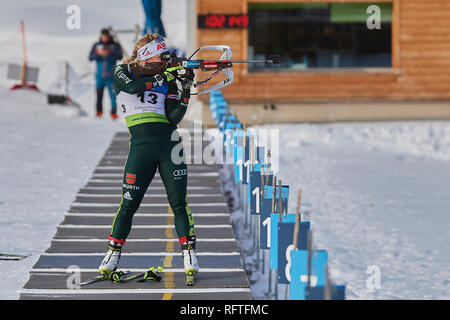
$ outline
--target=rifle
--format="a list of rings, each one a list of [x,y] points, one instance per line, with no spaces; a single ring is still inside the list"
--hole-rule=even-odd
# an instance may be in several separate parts
[[[261,60],[230,60],[232,52],[229,46],[223,45],[212,45],[201,47],[195,50],[193,54],[188,58],[177,57],[175,51],[171,53],[163,53],[160,60],[168,62],[172,66],[180,65],[186,68],[199,69],[204,72],[215,71],[209,77],[201,81],[194,83],[192,87],[196,88],[208,82],[220,72],[224,74],[226,78],[205,90],[196,93],[192,93],[192,95],[197,94],[197,95],[206,93],[230,85],[233,81],[234,74],[231,69],[234,63],[259,63],[279,65],[280,63],[280,59],[279,55],[270,55],[269,59]],[[219,60],[191,60],[192,57],[201,50],[214,50],[223,52]]]

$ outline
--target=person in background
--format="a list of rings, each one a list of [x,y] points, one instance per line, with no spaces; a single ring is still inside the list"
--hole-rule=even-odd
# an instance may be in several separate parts
[[[97,65],[96,72],[96,94],[97,98],[96,105],[97,117],[101,117],[103,114],[103,107],[102,103],[103,97],[103,92],[105,87],[107,88],[110,96],[111,104],[111,115],[112,119],[118,119],[115,94],[113,88],[113,76],[115,65],[117,60],[121,60],[123,58],[121,48],[119,44],[115,42],[110,34],[108,29],[102,29],[99,41],[94,44],[91,50],[89,57],[89,61],[96,61]]]

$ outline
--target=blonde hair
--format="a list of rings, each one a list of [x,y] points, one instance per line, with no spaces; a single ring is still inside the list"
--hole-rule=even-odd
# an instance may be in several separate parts
[[[135,61],[137,57],[137,52],[140,48],[149,43],[158,37],[162,37],[157,33],[153,33],[155,34],[148,34],[144,35],[141,39],[138,40],[136,44],[132,54],[131,57],[124,59],[123,63],[127,64],[135,62]]]

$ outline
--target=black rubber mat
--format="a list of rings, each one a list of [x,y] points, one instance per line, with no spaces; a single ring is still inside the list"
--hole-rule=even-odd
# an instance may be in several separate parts
[[[161,282],[145,282],[113,283],[109,280],[70,290],[67,281],[70,275],[66,268],[76,266],[80,271],[81,281],[93,277],[107,249],[106,244],[112,222],[120,203],[121,198],[122,176],[128,150],[129,133],[119,132],[113,138],[111,144],[95,170],[90,180],[80,189],[62,223],[58,226],[50,247],[39,258],[30,273],[30,278],[22,290],[20,298],[25,300],[42,299],[100,300],[123,299],[139,300],[143,299],[224,300],[248,300],[252,297],[247,278],[243,268],[238,248],[229,219],[229,211],[222,192],[222,187],[216,166],[204,164],[188,164],[188,203],[194,218],[196,235],[198,239],[196,249],[200,268],[194,287],[187,287],[180,249],[163,184],[160,177],[156,175],[147,191],[141,206],[134,217],[132,229],[125,245],[119,265],[119,270],[147,269],[152,266],[165,266]]]

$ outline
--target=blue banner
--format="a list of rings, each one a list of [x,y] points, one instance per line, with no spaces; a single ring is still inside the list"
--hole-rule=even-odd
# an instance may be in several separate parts
[[[280,218],[278,213],[272,213],[270,216],[270,269],[274,270],[278,269],[278,227]],[[282,214],[282,223],[295,223],[296,215],[292,213],[290,214]],[[309,229],[309,222],[304,222],[308,224],[308,231]],[[292,234],[291,239],[294,238]]]
[[[260,249],[269,249],[268,243],[267,236],[270,231],[269,227],[270,219],[270,215],[272,212],[272,199],[266,198],[264,193],[260,200]],[[273,175],[263,175],[263,183],[272,184]]]
[[[278,231],[277,229],[278,237],[277,249],[278,275],[278,282],[284,284],[288,284],[290,280],[290,272],[291,264],[289,263],[290,257],[290,252],[293,248],[293,244],[294,230],[295,223],[287,223],[283,222],[278,224]],[[309,222],[301,222],[299,225],[299,230],[297,240],[297,246],[299,250],[306,249],[307,245],[307,238],[310,226]],[[276,247],[274,246],[271,251]]]
[[[305,299],[308,300],[325,300],[325,287],[323,286],[319,286],[315,287],[306,287],[305,290]],[[336,286],[334,285],[330,285],[330,299],[333,300],[345,300],[345,285],[340,285]]]
[[[289,185],[282,185],[281,190],[281,197],[282,195],[281,204],[282,205],[281,212],[285,214],[288,210],[289,187]],[[273,185],[268,186],[270,185],[264,187],[264,193],[266,198],[272,199],[273,195]],[[275,188],[275,212],[279,212],[278,206],[279,192],[279,188],[277,185]]]

